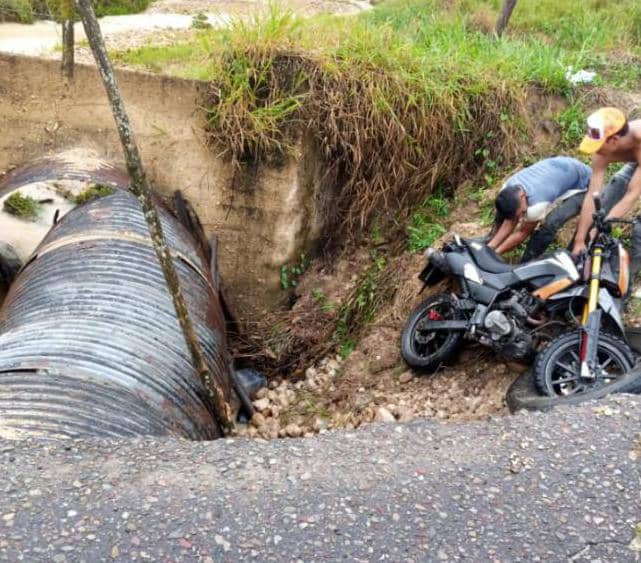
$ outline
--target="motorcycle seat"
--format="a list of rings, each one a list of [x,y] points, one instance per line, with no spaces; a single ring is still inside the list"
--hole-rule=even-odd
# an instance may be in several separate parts
[[[496,274],[507,273],[512,271],[519,266],[506,263],[496,252],[485,244],[475,241],[466,240],[465,243],[478,267],[483,271]]]

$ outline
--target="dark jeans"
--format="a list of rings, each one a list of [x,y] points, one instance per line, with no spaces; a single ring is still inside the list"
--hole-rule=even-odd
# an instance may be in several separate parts
[[[601,198],[603,208],[608,212],[622,199],[626,192],[629,181],[629,178],[615,175],[604,189]],[[632,227],[631,240],[630,257],[631,261],[630,266],[630,278],[632,281],[641,268],[641,216],[636,216]]]
[[[530,237],[522,258],[522,262],[526,262],[535,258],[542,254],[554,240],[559,229],[570,219],[579,214],[582,204],[584,194],[578,194],[567,199],[548,214],[540,228]],[[636,167],[635,165],[627,164],[616,174],[615,174],[603,190],[601,196],[602,205],[605,211],[609,212],[625,195],[630,179]],[[632,229],[630,254],[631,260],[631,280],[641,269],[641,216],[635,218]]]
[[[545,218],[542,224],[531,236],[528,241],[520,262],[527,262],[536,258],[545,252],[545,251],[555,239],[558,232],[568,220],[579,215],[586,192],[582,192],[571,196],[553,209]]]

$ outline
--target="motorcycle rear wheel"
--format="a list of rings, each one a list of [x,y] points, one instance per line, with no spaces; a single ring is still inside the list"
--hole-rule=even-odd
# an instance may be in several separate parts
[[[427,373],[433,373],[442,365],[452,360],[459,349],[463,336],[463,331],[429,331],[429,321],[430,315],[438,320],[464,320],[464,315],[457,307],[451,296],[446,294],[437,294],[426,299],[417,306],[410,315],[403,330],[401,337],[401,354],[406,363],[415,370]]]
[[[578,330],[553,339],[539,354],[534,366],[534,379],[536,387],[541,394],[551,397],[566,397],[592,391],[612,384],[632,369],[634,362],[634,354],[624,341],[606,332],[601,332],[599,336],[597,358],[599,366],[595,379],[582,378],[579,373],[580,367],[579,355],[582,331]]]

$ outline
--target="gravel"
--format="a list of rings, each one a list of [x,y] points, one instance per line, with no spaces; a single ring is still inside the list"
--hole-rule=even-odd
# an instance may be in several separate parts
[[[641,397],[615,396],[602,403],[468,423],[444,424],[432,421],[374,424],[352,431],[326,432],[312,439],[264,440],[233,439],[199,443],[157,438],[55,442],[33,440],[0,443],[0,461],[3,477],[0,487],[0,559],[46,561],[147,560],[208,561],[257,559],[263,561],[344,559],[409,561],[470,559],[475,560],[631,561],[638,557],[641,541],[639,498],[641,435]]]

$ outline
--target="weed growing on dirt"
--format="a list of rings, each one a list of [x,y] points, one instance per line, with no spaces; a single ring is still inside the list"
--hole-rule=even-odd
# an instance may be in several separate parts
[[[209,22],[206,14],[200,12],[195,14],[192,18],[191,28],[196,29],[208,29],[213,27]]]
[[[584,109],[584,105],[580,99],[576,100],[572,99],[570,104],[563,111],[558,114],[557,121],[561,128],[562,134],[561,140],[563,148],[576,148],[583,137],[585,132],[585,120],[587,116]]]
[[[280,271],[281,288],[285,290],[296,287],[299,277],[306,271],[309,266],[309,257],[305,254],[301,252],[298,262],[292,265],[285,265],[281,266]]]
[[[341,305],[338,311],[338,316],[332,340],[337,343],[339,353],[344,359],[351,353],[363,329],[371,322],[382,303],[386,301],[386,292],[390,290],[389,284],[385,283],[382,278],[386,268],[386,258],[382,255],[374,252],[370,264],[361,275],[350,295]]]
[[[33,220],[37,217],[40,210],[40,206],[36,200],[29,196],[23,196],[18,190],[6,198],[3,205],[3,209],[7,213],[17,217]]]
[[[501,120],[502,113],[520,113],[520,87],[509,88],[501,79],[482,77],[460,69],[444,71],[441,62],[415,45],[397,37],[392,30],[366,19],[336,23],[342,30],[340,47],[323,52],[309,50],[302,22],[285,13],[274,13],[251,28],[240,22],[224,33],[224,48],[204,103],[209,143],[241,167],[244,162],[277,162],[291,153],[303,130],[311,131],[326,161],[325,185],[320,201],[328,238],[340,241],[363,232],[374,218],[404,216],[440,182],[453,185],[478,170],[468,155],[483,142],[493,160],[501,154],[508,158],[517,152],[512,123]]]
[[[439,222],[444,220],[449,214],[450,203],[440,190],[438,193],[427,198],[423,203],[421,207],[416,210],[412,216],[410,224],[406,228],[408,236],[408,248],[410,252],[418,252],[423,250],[433,244],[433,242],[446,232],[445,226]]]
[[[408,237],[408,248],[410,252],[419,252],[430,246],[442,235],[446,232],[446,228],[440,224],[432,221],[432,218],[421,212],[417,212],[412,217],[412,223],[407,227]]]
[[[77,205],[82,205],[86,203],[94,200],[98,198],[107,196],[112,194],[116,192],[113,187],[109,186],[96,184],[96,185],[91,186],[79,194],[75,196],[73,196],[72,201]]]
[[[316,288],[312,290],[312,297],[315,302],[320,306],[321,310],[328,313],[333,313],[336,309],[336,305],[332,302],[329,299],[325,294],[320,288]]]

